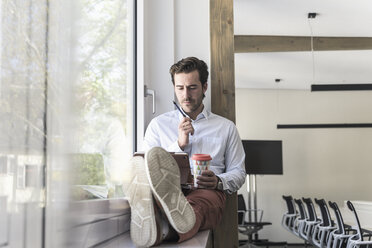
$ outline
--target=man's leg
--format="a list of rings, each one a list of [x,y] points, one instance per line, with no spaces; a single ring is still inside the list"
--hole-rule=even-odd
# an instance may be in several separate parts
[[[130,232],[132,241],[136,246],[143,247],[148,247],[152,245],[156,242],[158,234],[157,229],[160,229],[156,220],[155,210],[150,185],[145,170],[145,163],[143,158],[139,156],[134,156],[131,160],[123,182],[123,190],[128,200],[131,207],[131,217]]]
[[[179,169],[177,163],[171,155],[162,148],[154,148],[145,154],[145,161],[141,156],[133,157],[129,164],[128,170],[124,178],[123,189],[131,207],[131,225],[130,230],[132,241],[136,246],[145,247],[160,244],[163,239],[174,239],[175,230],[179,233],[184,233],[189,231],[195,224],[195,214],[191,206],[183,194],[180,185],[180,178]],[[169,222],[174,229],[168,228]]]
[[[159,202],[169,222],[178,233],[185,233],[189,231],[194,227],[195,221],[195,214],[193,209],[183,194],[180,184],[180,172],[176,161],[169,153],[162,148],[158,147],[154,147],[145,154],[145,165],[146,171],[152,192],[157,201]]]
[[[168,220],[171,225],[177,233],[179,237],[178,241],[181,242],[194,236],[200,230],[215,228],[221,219],[225,205],[226,196],[224,192],[215,190],[198,189],[190,192],[185,199],[180,186],[180,177],[177,163],[171,155],[162,148],[156,147],[150,150],[145,156],[146,168],[150,182],[150,186],[160,208],[164,211]]]
[[[196,216],[196,222],[193,228],[188,232],[183,234],[179,233],[179,238],[178,243],[188,239],[192,237],[200,230],[215,228],[221,220],[225,205],[226,196],[224,192],[216,190],[201,189],[197,189],[190,192],[186,197],[189,202],[193,208]]]

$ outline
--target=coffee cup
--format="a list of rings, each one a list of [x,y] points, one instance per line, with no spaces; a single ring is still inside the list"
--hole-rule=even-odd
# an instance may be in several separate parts
[[[192,160],[193,167],[194,181],[194,187],[197,187],[202,188],[202,186],[198,186],[197,181],[197,177],[202,174],[203,171],[205,170],[209,170],[210,166],[210,162],[212,159],[210,155],[208,154],[193,154],[191,158]]]

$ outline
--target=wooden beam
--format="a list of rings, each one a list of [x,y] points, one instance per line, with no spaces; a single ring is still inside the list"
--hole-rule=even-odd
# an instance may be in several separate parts
[[[233,23],[233,0],[210,0],[210,31],[211,53],[211,58],[210,79],[212,96],[211,100],[212,112],[225,117],[235,122],[235,103],[234,62],[234,46]]]
[[[225,117],[235,122],[235,107],[234,58],[233,5],[233,0],[210,0],[210,31],[211,53],[210,80],[212,112]],[[231,195],[227,195],[225,210],[220,225],[212,230],[213,240],[213,247],[218,248],[231,247],[238,248],[238,228],[237,205],[237,193]]]
[[[306,51],[311,51],[311,37],[301,36],[268,36],[246,35],[234,35],[234,41],[235,53],[265,52],[283,52]],[[313,51],[328,51],[351,50],[372,50],[372,37],[313,37]]]

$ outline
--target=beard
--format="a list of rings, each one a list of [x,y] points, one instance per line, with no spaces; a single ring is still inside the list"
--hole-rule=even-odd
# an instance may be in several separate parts
[[[182,102],[182,107],[184,111],[188,114],[192,113],[198,110],[202,104],[203,97],[200,97],[196,99],[186,99],[183,101]],[[185,101],[189,102],[190,103],[185,103]]]

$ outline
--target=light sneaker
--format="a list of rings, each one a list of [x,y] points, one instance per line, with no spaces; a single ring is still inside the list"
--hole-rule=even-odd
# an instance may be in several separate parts
[[[145,153],[145,168],[152,191],[153,194],[160,204],[167,217],[169,222],[178,233],[185,233],[191,230],[195,223],[195,213],[182,192],[180,184],[180,174],[178,165],[174,158],[165,150],[159,147],[154,147]]]
[[[123,186],[123,190],[128,200],[131,207],[131,216],[130,233],[132,241],[137,247],[150,247],[157,241],[157,228],[152,193],[146,173],[144,159],[140,156],[134,156],[129,163],[129,167],[125,176]]]

